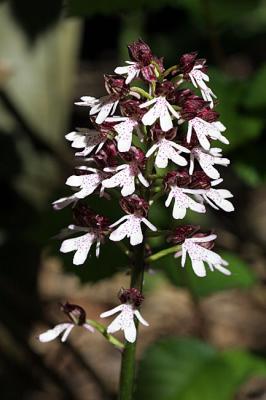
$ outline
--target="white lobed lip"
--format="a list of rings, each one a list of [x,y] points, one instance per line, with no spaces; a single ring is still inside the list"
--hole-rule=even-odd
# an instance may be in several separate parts
[[[149,326],[148,322],[142,317],[139,311],[134,308],[131,304],[122,304],[112,309],[105,312],[100,315],[101,318],[105,318],[113,315],[119,312],[119,314],[112,322],[108,327],[107,330],[108,333],[114,333],[120,330],[124,332],[125,337],[128,342],[133,343],[135,342],[137,333],[135,324],[134,319],[134,315],[139,321],[139,322],[146,326]]]

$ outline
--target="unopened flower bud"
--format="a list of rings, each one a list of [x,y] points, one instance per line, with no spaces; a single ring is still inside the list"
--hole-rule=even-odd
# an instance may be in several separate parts
[[[149,65],[152,60],[153,55],[150,48],[142,39],[138,39],[140,40],[135,41],[126,47],[128,47],[129,54],[131,59],[144,65]]]

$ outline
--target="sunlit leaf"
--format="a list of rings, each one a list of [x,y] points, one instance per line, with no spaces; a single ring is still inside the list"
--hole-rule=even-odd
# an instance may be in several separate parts
[[[266,375],[266,366],[263,360],[257,357],[251,355],[243,351],[228,351],[219,353],[212,347],[195,339],[166,339],[151,346],[146,353],[140,365],[138,376],[137,392],[135,398],[139,400],[149,399],[158,400],[176,400],[180,399],[185,400],[226,400],[233,399],[240,385],[247,379],[255,375]]]

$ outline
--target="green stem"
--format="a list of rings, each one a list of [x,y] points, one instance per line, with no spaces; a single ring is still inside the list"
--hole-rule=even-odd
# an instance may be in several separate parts
[[[147,92],[143,89],[139,87],[134,87],[136,86],[132,87],[131,88],[130,90],[135,92],[146,98],[150,100],[154,98]]]
[[[175,66],[170,67],[164,71],[164,73],[162,75],[163,79],[164,78],[169,75],[172,71],[176,71],[178,69],[178,65],[173,65]]]
[[[135,361],[136,345],[136,341],[133,343],[126,342],[122,357],[120,377],[120,383],[119,400],[132,400],[133,396],[134,389],[135,375]],[[131,276],[131,281],[130,288],[137,288],[141,293],[142,291],[144,271],[144,262],[145,240],[144,239],[142,244],[139,245],[134,248],[133,259],[132,271]],[[138,330],[138,321],[135,321],[137,332]],[[143,233],[145,238],[145,231]]]
[[[176,245],[171,247],[160,251],[146,258],[145,262],[147,263],[151,263],[158,260],[159,259],[168,255],[176,252],[180,250],[180,245]]]
[[[133,398],[135,379],[135,359],[137,339],[134,343],[126,342],[124,352],[123,350],[122,357],[120,379],[119,400],[132,400]],[[143,226],[143,241],[140,245],[133,247],[131,279],[130,287],[138,289],[142,294],[144,272],[145,264],[145,254],[146,232],[146,228],[147,227]],[[152,172],[154,161],[154,156],[152,156],[148,159],[145,174],[146,179]],[[149,187],[144,191],[144,197],[146,201],[149,201],[150,193]],[[137,333],[138,333],[138,321],[135,321]]]
[[[105,326],[94,320],[87,319],[86,322],[87,323],[93,327],[103,335],[110,343],[116,347],[121,350],[125,348],[124,344],[117,339],[112,335],[108,333],[107,334],[107,330]]]
[[[131,252],[127,246],[122,242],[115,242],[115,243],[126,256],[130,258],[131,256]]]

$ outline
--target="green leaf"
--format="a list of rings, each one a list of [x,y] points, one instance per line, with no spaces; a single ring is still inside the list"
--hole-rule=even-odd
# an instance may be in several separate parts
[[[145,399],[162,400],[168,400],[176,398],[189,383],[192,379],[208,360],[212,359],[215,355],[215,350],[209,346],[196,340],[186,339],[168,339],[160,342],[152,346],[147,352],[141,363],[138,376],[137,392],[135,398],[139,400]]]
[[[189,258],[184,268],[181,267],[180,259],[176,259],[171,255],[166,257],[151,264],[151,266],[164,271],[171,282],[178,286],[186,287],[196,296],[206,296],[216,292],[236,288],[247,288],[251,286],[256,282],[256,278],[246,263],[233,253],[224,251],[219,253],[225,260],[229,262],[229,268],[232,273],[229,277],[218,271],[210,271],[207,266],[207,276],[203,278],[197,277],[193,271]]]
[[[139,400],[149,399],[158,400],[214,400],[227,400],[232,399],[237,391],[239,386],[246,379],[255,375],[266,375],[266,366],[264,361],[243,351],[229,351],[219,353],[212,347],[195,339],[167,339],[152,345],[145,354],[139,369],[137,391],[135,398]]]

